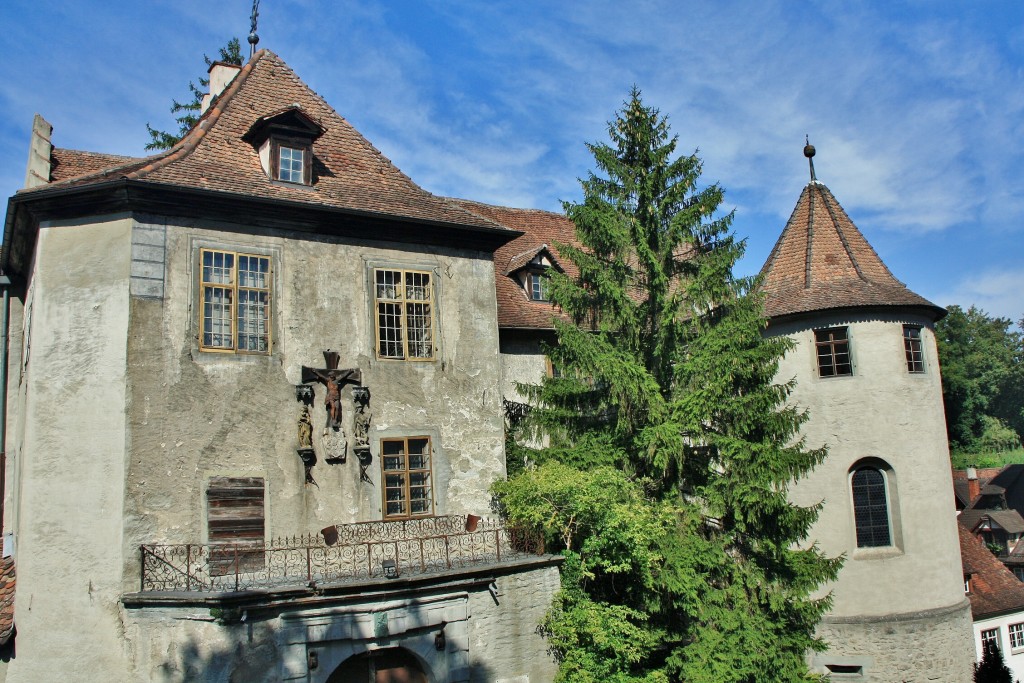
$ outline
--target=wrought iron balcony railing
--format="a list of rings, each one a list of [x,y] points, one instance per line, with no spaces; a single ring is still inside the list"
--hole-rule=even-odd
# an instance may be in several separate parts
[[[495,563],[544,552],[542,539],[504,526],[500,521],[461,516],[446,516],[403,521],[359,523],[329,527],[319,534],[280,538],[266,544],[190,544],[141,546],[141,592],[230,592],[309,585],[321,586],[358,580],[426,574],[448,570]]]

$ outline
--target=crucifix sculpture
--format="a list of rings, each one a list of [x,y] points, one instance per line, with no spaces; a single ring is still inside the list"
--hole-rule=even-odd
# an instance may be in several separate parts
[[[354,369],[338,369],[340,356],[339,352],[327,350],[323,352],[326,368],[319,369],[302,366],[302,383],[319,382],[325,386],[326,392],[324,403],[327,414],[327,426],[335,430],[340,429],[342,417],[341,390],[345,384],[361,384],[361,372],[358,368]]]

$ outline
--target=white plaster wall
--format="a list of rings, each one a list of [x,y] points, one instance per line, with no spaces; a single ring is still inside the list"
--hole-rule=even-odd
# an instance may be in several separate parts
[[[949,492],[952,486],[934,332],[929,319],[913,314],[858,313],[846,315],[820,315],[811,322],[793,322],[770,327],[770,333],[787,335],[797,343],[780,365],[778,380],[797,379],[791,402],[811,414],[802,431],[808,447],[829,446],[828,460],[792,488],[792,500],[803,505],[825,502],[811,536],[829,556],[845,555],[846,560],[836,583],[828,587],[835,597],[831,616],[875,616],[923,611],[955,605],[963,601],[963,584],[954,508]],[[883,549],[857,549],[849,479],[849,468],[864,457],[879,457],[892,467],[898,498],[889,505],[898,547]],[[818,378],[813,329],[848,325],[854,366],[853,377]],[[902,336],[902,323],[921,325],[927,372],[915,374],[907,373]]]
[[[489,484],[505,475],[503,429],[493,264],[486,253],[342,240],[229,225],[171,224],[140,218],[138,225],[167,231],[163,298],[133,298],[129,363],[131,446],[125,553],[135,555],[139,543],[204,541],[204,491],[211,475],[265,477],[268,537],[314,533],[327,525],[381,519],[379,442],[385,436],[429,434],[434,449],[435,509],[436,514],[488,513],[490,505]],[[196,257],[200,246],[270,254],[274,261],[273,352],[269,357],[199,352],[196,343]],[[372,482],[361,482],[357,459],[350,453],[346,464],[326,464],[321,450],[312,473],[317,485],[305,484],[303,466],[296,454],[299,408],[293,386],[301,381],[301,366],[323,367],[325,349],[339,350],[342,368],[359,367],[370,390],[372,463],[366,471]],[[435,277],[437,358],[426,363],[376,359],[371,277],[374,266],[430,269]],[[312,409],[315,447],[324,424],[323,388],[319,384]],[[125,559],[126,590],[137,590],[137,560]],[[343,393],[345,430],[352,437],[350,389]]]
[[[8,681],[110,680],[104,672],[125,671],[124,644],[118,610],[121,582],[126,420],[125,401],[130,221],[123,217],[99,222],[43,224],[36,249],[33,288],[30,357],[21,381],[22,405],[14,407],[21,423],[12,435],[21,442],[12,450],[17,456],[13,526],[16,537],[17,587],[16,599],[17,653],[8,670]],[[18,382],[17,369],[13,368],[12,382]],[[20,359],[12,353],[12,365]]]
[[[1011,669],[1013,681],[1024,680],[1024,648],[1011,649],[1008,627],[1012,624],[1024,623],[1024,612],[1017,612],[1011,614],[975,621],[973,626],[976,661],[980,662],[983,656],[983,649],[980,632],[992,629],[999,629],[999,645],[1005,664]]]

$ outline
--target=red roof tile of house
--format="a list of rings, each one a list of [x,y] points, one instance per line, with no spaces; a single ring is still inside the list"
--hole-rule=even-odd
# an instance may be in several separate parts
[[[528,294],[511,273],[525,265],[545,247],[549,250],[560,268],[571,277],[578,275],[575,267],[568,259],[561,258],[555,245],[575,243],[575,225],[563,215],[545,211],[494,206],[465,200],[456,200],[464,208],[524,234],[498,249],[494,255],[499,327],[503,328],[551,330],[558,310],[549,302],[531,300]]]
[[[110,167],[118,166],[139,161],[140,159],[126,156],[54,148],[51,152],[51,165],[50,182],[57,182],[97,172]]]
[[[970,574],[970,591],[968,595],[971,603],[973,616],[975,620],[1017,611],[1024,611],[1024,585],[962,524],[957,523],[964,574]]]
[[[770,318],[830,309],[858,307],[921,307],[941,318],[943,310],[910,290],[892,274],[825,185],[813,180],[805,187],[785,228],[761,271],[764,278],[763,289],[766,293],[766,313]]]
[[[193,129],[177,145],[162,153],[141,159],[57,152],[59,173],[50,184],[20,192],[25,194],[47,187],[75,187],[120,178],[276,200],[284,200],[381,215],[496,230],[502,227],[477,213],[467,211],[453,201],[425,191],[408,178],[310,88],[274,53],[261,49],[239,72]],[[271,181],[263,169],[255,147],[242,139],[258,120],[290,107],[296,107],[327,131],[313,143],[313,185],[307,186]]]

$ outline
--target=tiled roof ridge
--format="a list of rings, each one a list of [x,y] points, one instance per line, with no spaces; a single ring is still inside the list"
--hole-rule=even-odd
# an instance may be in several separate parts
[[[758,276],[763,276],[769,272],[781,253],[781,248],[784,243],[789,232],[795,222],[797,213],[802,202],[804,194],[809,192],[811,186],[809,183],[802,191],[781,234],[774,245]]]
[[[231,101],[235,94],[239,91],[249,75],[258,63],[268,55],[274,55],[268,49],[262,49],[255,54],[240,70],[230,83],[215,100],[192,129],[175,145],[163,154],[151,157],[154,161],[124,176],[129,179],[139,179],[192,153],[215,124]]]
[[[260,50],[267,54],[275,63],[286,72],[286,77],[306,90],[309,94],[315,98],[331,113],[336,116],[358,133],[357,138],[359,142],[386,164],[411,186],[421,192],[448,203],[448,198],[432,194],[420,186],[399,168],[357,129],[326,100],[315,91],[303,80],[298,75],[282,58],[268,49]]]
[[[905,287],[906,285],[896,277],[888,267],[869,241],[864,236],[831,191],[825,184],[818,181],[817,184],[822,192],[827,194],[842,215],[858,236],[887,275],[900,285]],[[843,233],[840,231],[840,237],[845,245],[849,250],[849,246]],[[861,273],[860,265],[855,261],[854,262],[858,273]],[[862,274],[862,277],[867,283],[872,281]]]
[[[90,151],[59,147],[54,146],[54,151],[61,152],[66,152],[79,155],[83,155],[93,157],[99,157],[114,158],[123,160],[126,162],[131,162],[138,161],[146,157],[135,157],[128,155],[109,153]]]
[[[521,214],[540,214],[553,216],[563,218],[567,218],[564,214],[544,209],[512,207],[473,200],[451,197],[442,197],[445,199],[456,202],[460,205],[474,205],[492,209],[508,211]],[[465,207],[469,210],[473,209]]]

